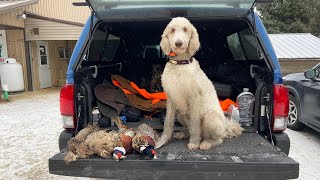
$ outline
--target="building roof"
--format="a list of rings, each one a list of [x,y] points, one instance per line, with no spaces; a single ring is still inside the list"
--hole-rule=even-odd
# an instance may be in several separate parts
[[[320,38],[316,37],[309,33],[289,33],[285,34],[269,34],[270,39],[272,43],[277,56],[280,59],[320,59]]]
[[[3,1],[0,1],[0,14],[5,12],[13,10],[19,8],[29,5],[34,4],[38,2],[38,0],[7,0]]]

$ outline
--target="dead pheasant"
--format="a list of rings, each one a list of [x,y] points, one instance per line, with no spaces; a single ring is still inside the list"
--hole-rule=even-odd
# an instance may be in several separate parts
[[[141,124],[137,129],[136,134],[133,138],[132,141],[132,146],[134,150],[148,156],[149,157],[153,159],[156,159],[157,155],[156,151],[154,150],[155,144],[155,140],[156,142],[159,138],[159,137],[156,131],[151,127],[145,124]]]
[[[109,158],[113,155],[114,158],[114,152],[117,151],[116,158],[117,156],[119,161],[119,159],[123,159],[126,152],[133,152],[131,144],[132,142],[132,137],[135,135],[133,130],[129,129],[123,125],[122,121],[118,118],[112,118],[112,119],[118,127],[120,131],[110,131],[102,130],[96,125],[89,125],[85,128],[80,131],[77,135],[68,141],[68,150],[64,159],[65,163],[68,164],[73,161],[75,161],[80,158],[88,158],[89,156],[96,155],[100,156],[104,158]],[[123,157],[119,155],[119,149],[124,151]]]
[[[118,161],[125,158],[125,154],[134,152],[133,151],[132,144],[132,139],[135,135],[135,131],[137,130],[129,128],[123,124],[122,120],[118,117],[113,117],[115,118],[111,118],[113,122],[117,125],[119,129],[119,133],[120,141],[118,142],[118,146],[117,146],[114,148],[113,159],[117,161]]]
[[[118,126],[119,130],[117,131],[110,131],[102,130],[96,125],[90,125],[82,130],[73,138],[69,140],[68,145],[68,150],[64,159],[65,163],[68,164],[80,158],[88,158],[89,156],[96,155],[100,156],[104,158],[109,158],[112,156],[117,161],[125,158],[126,153],[132,153],[134,150],[146,155],[154,159],[156,158],[156,153],[154,149],[155,142],[159,137],[157,133],[149,126],[145,124],[140,125],[137,129],[128,128],[128,127],[124,125],[119,117],[111,118],[111,120]]]

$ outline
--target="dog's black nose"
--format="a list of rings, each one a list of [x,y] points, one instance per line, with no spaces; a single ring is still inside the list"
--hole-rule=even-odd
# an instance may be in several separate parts
[[[178,46],[178,48],[182,46],[183,44],[183,42],[179,40],[180,41],[176,41],[175,44],[177,48]]]

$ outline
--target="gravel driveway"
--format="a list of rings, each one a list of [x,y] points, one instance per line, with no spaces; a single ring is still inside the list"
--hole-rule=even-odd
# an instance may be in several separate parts
[[[0,179],[80,179],[61,176],[51,175],[48,171],[48,159],[58,152],[58,138],[62,128],[60,120],[59,107],[59,89],[54,88],[34,92],[30,92],[12,96],[13,102],[0,102]],[[286,130],[291,140],[291,145],[290,156],[300,163],[300,180],[308,180],[319,179],[320,175],[320,134],[308,128],[300,132],[290,130]]]

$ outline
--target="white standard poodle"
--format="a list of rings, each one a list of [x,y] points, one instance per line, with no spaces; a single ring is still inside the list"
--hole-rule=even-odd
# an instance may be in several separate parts
[[[160,45],[164,53],[169,55],[169,61],[166,65],[161,79],[163,88],[166,93],[168,98],[167,103],[167,109],[163,132],[160,140],[156,142],[156,148],[159,148],[170,140],[172,136],[174,127],[174,121],[176,114],[180,123],[184,126],[188,128],[190,137],[187,147],[191,150],[196,149],[208,150],[217,145],[222,143],[225,137],[237,137],[242,133],[243,129],[239,124],[232,121],[227,120],[219,103],[216,91],[212,83],[201,69],[197,60],[193,56],[198,51],[200,44],[198,34],[196,28],[190,23],[188,19],[182,17],[178,17],[172,19],[163,32]]]

